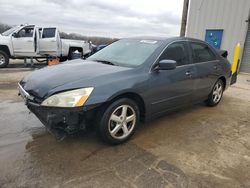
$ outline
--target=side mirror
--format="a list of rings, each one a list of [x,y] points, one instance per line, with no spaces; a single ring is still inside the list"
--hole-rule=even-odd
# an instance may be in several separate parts
[[[18,34],[16,32],[11,35],[15,38],[18,38]]]
[[[158,64],[158,66],[154,69],[159,70],[171,70],[175,69],[177,64],[176,61],[172,60],[161,60]]]

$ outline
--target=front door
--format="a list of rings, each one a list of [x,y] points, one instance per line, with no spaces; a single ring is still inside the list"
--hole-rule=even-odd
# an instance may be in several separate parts
[[[184,106],[192,102],[192,96],[194,89],[194,80],[196,76],[196,70],[195,65],[190,63],[190,58],[188,46],[187,42],[183,41],[178,41],[169,45],[160,57],[158,61],[165,59],[175,60],[177,62],[177,66],[175,70],[170,70],[152,71],[150,78],[150,90],[149,95],[151,106],[151,113],[158,113],[169,110],[174,109],[181,106]]]
[[[20,30],[13,36],[12,37],[12,43],[15,57],[16,56],[35,56],[36,52],[35,51],[35,37],[34,26],[27,26],[25,27],[24,27]]]
[[[51,28],[44,28],[39,32],[41,32],[38,43],[39,47],[39,54],[46,55],[50,55],[59,56],[60,52],[59,53],[60,47],[60,41],[59,34],[57,29],[53,27],[49,27]]]

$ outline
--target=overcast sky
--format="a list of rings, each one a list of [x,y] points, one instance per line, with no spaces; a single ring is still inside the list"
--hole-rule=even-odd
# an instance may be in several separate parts
[[[0,0],[0,22],[13,25],[24,23],[30,23],[42,25],[58,26],[61,31],[79,33],[84,35],[93,36],[118,37],[140,36],[174,36],[179,35],[183,2],[183,0],[122,0],[124,1],[116,0],[12,0]]]

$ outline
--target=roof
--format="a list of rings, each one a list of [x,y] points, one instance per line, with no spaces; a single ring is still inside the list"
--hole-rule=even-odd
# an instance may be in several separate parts
[[[138,37],[133,37],[125,38],[126,39],[144,40],[151,40],[164,41],[168,42],[176,40],[190,40],[194,41],[205,42],[199,39],[192,38],[186,37],[163,37],[147,36],[140,36]]]

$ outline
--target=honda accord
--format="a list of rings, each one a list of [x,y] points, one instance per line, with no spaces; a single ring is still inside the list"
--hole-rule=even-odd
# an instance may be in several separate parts
[[[122,39],[114,43],[99,51],[85,60],[80,59],[66,62],[61,64],[47,67],[33,72],[22,79],[19,83],[19,93],[25,100],[27,106],[52,133],[61,132],[69,134],[86,128],[86,126],[95,126],[97,132],[102,140],[111,144],[118,144],[126,141],[135,133],[136,129],[140,123],[185,106],[203,101],[209,106],[216,106],[222,98],[224,90],[230,85],[231,75],[231,66],[227,59],[207,43],[196,39],[175,37],[176,38],[134,38]]]

